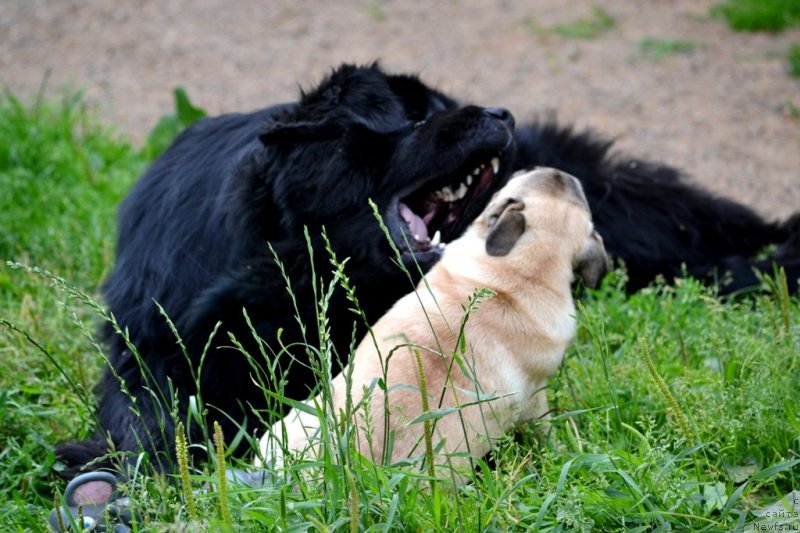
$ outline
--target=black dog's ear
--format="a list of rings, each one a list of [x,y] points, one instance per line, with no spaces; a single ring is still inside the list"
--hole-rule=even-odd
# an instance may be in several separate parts
[[[602,238],[595,230],[587,244],[576,258],[574,268],[575,271],[581,279],[584,285],[589,288],[596,288],[599,284],[600,280],[605,276],[609,269],[609,260],[603,244]]]
[[[514,199],[508,199],[506,202],[488,213],[487,219],[489,228],[489,233],[486,240],[485,247],[487,254],[491,256],[504,256],[508,254],[525,231],[526,225],[525,217],[519,212],[524,209],[524,202]]]
[[[306,142],[314,140],[326,140],[335,138],[340,136],[342,132],[342,126],[323,120],[319,121],[301,120],[276,120],[266,124],[259,135],[259,139],[264,145],[276,142]]]

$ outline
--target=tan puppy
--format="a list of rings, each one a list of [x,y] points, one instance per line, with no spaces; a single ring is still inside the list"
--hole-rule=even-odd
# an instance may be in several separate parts
[[[607,271],[608,260],[600,236],[594,231],[588,206],[578,179],[554,169],[539,169],[514,176],[461,238],[447,245],[442,258],[415,290],[397,302],[362,341],[350,363],[332,382],[332,407],[320,396],[305,403],[323,407],[327,417],[346,418],[352,425],[356,449],[376,462],[395,461],[424,454],[424,422],[412,422],[425,412],[418,369],[423,369],[432,437],[433,448],[437,450],[436,463],[464,467],[470,456],[481,457],[491,449],[492,441],[518,423],[547,416],[549,410],[545,388],[547,378],[557,370],[577,327],[571,285],[576,275],[593,288]],[[294,409],[261,439],[261,453],[266,461],[282,462],[283,450],[318,452],[321,435],[318,416]],[[477,288],[489,288],[495,295],[477,305],[461,330],[466,306]],[[387,393],[377,383],[385,382]],[[284,424],[287,440],[282,439]]]

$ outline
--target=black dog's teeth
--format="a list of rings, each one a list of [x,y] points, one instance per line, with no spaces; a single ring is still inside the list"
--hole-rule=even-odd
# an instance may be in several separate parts
[[[441,242],[441,231],[437,229],[433,236],[430,240],[430,245],[433,247],[443,247],[446,245],[445,244]]]
[[[469,191],[469,187],[473,184],[474,179],[486,168],[487,163],[482,163],[474,169],[471,173],[467,175],[464,181],[460,183],[454,191],[450,186],[446,186],[438,190],[433,193],[436,198],[451,203],[463,199]],[[493,157],[490,162],[495,176],[499,170],[500,157]]]
[[[411,195],[416,199],[411,198],[399,203],[399,213],[407,228],[412,239],[412,247],[417,250],[443,249],[446,243],[442,241],[442,231],[462,215],[472,193],[479,193],[487,188],[500,169],[500,155],[499,153],[487,162],[480,163],[472,170],[466,173],[466,177],[461,181],[447,185],[426,193],[419,190]]]

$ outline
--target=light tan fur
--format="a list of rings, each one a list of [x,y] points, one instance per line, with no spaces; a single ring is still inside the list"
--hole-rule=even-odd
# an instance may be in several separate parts
[[[579,182],[574,177],[552,169],[539,169],[514,176],[461,238],[449,244],[438,262],[414,291],[400,300],[372,327],[372,334],[364,337],[349,365],[332,382],[332,408],[337,420],[347,411],[347,378],[351,382],[352,405],[357,406],[365,397],[365,389],[372,389],[365,402],[351,415],[358,451],[378,462],[384,461],[386,411],[393,438],[390,462],[424,454],[423,423],[409,423],[423,413],[416,351],[422,361],[430,411],[456,407],[451,413],[434,420],[433,447],[441,446],[435,462],[460,468],[469,463],[466,456],[451,457],[457,452],[480,458],[492,448],[492,441],[522,421],[546,418],[549,410],[545,387],[547,378],[556,371],[576,330],[575,311],[571,287],[575,274],[589,273],[586,282],[594,285],[605,272],[608,259],[596,232]],[[294,409],[261,439],[261,454],[268,460],[280,459],[282,450],[318,452],[320,420],[314,415]],[[465,351],[459,349],[459,334],[465,307],[477,288],[489,288],[495,295],[478,304],[464,326]],[[388,400],[376,382],[385,375]],[[284,448],[281,444],[284,424],[288,438]],[[463,365],[454,362],[454,353],[463,358]],[[306,403],[321,405],[321,396]]]

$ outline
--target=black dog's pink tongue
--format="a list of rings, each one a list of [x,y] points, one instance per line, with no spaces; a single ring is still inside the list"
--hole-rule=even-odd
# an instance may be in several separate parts
[[[425,222],[406,205],[401,202],[399,205],[399,211],[403,219],[406,221],[415,240],[419,242],[423,242],[429,240],[428,230]]]

